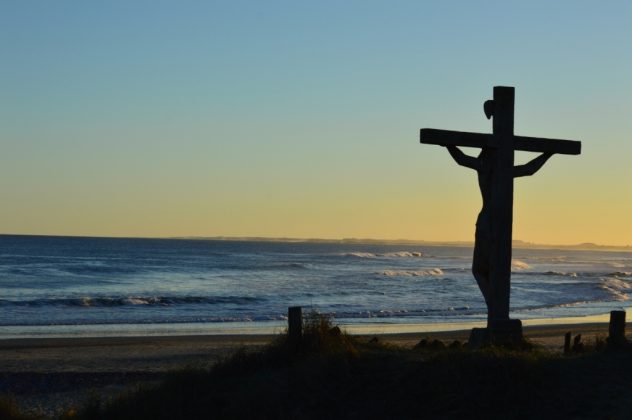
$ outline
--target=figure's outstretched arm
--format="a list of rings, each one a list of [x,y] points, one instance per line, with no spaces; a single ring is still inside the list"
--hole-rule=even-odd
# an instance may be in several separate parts
[[[535,158],[529,162],[523,165],[519,165],[514,167],[513,172],[513,176],[516,177],[529,176],[535,174],[554,153],[542,153],[541,155]]]
[[[479,168],[479,163],[478,159],[467,155],[462,152],[458,147],[454,146],[446,146],[450,154],[457,164],[476,170]]]

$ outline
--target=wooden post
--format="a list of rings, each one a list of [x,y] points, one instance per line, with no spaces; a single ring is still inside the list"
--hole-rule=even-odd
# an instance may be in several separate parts
[[[571,350],[571,333],[570,331],[565,334],[564,349],[564,354],[569,354]]]
[[[582,340],[582,335],[578,333],[573,340],[573,342],[572,351],[576,353],[582,353],[584,349],[584,345],[581,340]]]
[[[610,344],[617,345],[622,344],[626,342],[625,333],[625,327],[626,311],[611,311],[610,314],[609,332],[608,343]]]
[[[288,307],[288,337],[290,341],[297,342],[301,340],[302,334],[302,326],[303,322],[302,317],[302,307],[298,306]]]
[[[494,91],[493,133],[498,147],[495,151],[495,174],[492,184],[492,194],[493,199],[491,210],[492,230],[490,264],[490,282],[492,286],[492,300],[488,315],[488,328],[502,325],[509,320],[511,264],[512,250],[513,173],[514,159],[513,135],[514,123],[514,88],[495,86]]]

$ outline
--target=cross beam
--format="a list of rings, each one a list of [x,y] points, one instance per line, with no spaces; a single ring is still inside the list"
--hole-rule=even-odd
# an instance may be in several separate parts
[[[476,147],[480,148],[487,147],[496,148],[500,147],[493,134],[475,133],[444,130],[424,128],[420,130],[420,143],[448,146],[448,145],[468,147]],[[532,152],[548,152],[560,154],[577,155],[581,154],[581,142],[577,141],[520,136],[513,136],[513,149],[516,150]]]
[[[494,88],[494,99],[485,103],[484,108],[488,118],[493,115],[493,134],[487,134],[440,130],[424,128],[420,130],[420,143],[448,146],[459,146],[483,148],[494,151],[478,158],[470,157],[468,161],[476,161],[479,167],[479,185],[488,192],[483,195],[484,203],[479,218],[481,226],[477,223],[474,265],[483,265],[487,272],[483,286],[479,281],[488,309],[488,328],[498,330],[514,323],[509,318],[513,205],[514,154],[516,150],[535,152],[577,155],[581,153],[581,142],[575,141],[514,136],[514,87],[498,87]],[[540,160],[538,168],[545,162]],[[482,232],[479,240],[479,228]],[[475,272],[478,281],[480,276]]]

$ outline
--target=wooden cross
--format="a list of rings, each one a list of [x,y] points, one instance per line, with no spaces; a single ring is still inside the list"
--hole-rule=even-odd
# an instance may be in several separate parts
[[[488,307],[488,328],[492,328],[496,325],[507,325],[509,318],[510,286],[512,245],[513,180],[514,176],[530,175],[539,169],[549,156],[543,158],[535,170],[516,175],[516,169],[521,167],[514,167],[514,154],[516,150],[535,152],[577,155],[581,153],[581,142],[577,141],[561,140],[515,136],[513,132],[514,126],[514,87],[494,87],[493,101],[485,102],[485,112],[489,119],[493,114],[493,134],[472,133],[431,129],[420,129],[420,143],[448,146],[454,157],[457,150],[464,158],[475,160],[475,158],[464,155],[453,146],[477,147],[490,152],[493,156],[487,160],[491,166],[490,175],[490,200],[488,214],[491,226],[489,242],[489,288],[486,292],[479,282]],[[472,167],[461,162],[455,157],[460,164]],[[477,231],[477,243],[479,239]]]

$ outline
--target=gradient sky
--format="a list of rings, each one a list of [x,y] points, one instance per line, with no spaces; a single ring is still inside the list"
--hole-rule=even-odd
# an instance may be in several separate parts
[[[12,1],[0,3],[0,233],[127,236],[247,236],[400,238],[434,240],[473,240],[475,219],[481,203],[474,172],[456,165],[442,147],[418,144],[420,127],[490,132],[492,123],[484,117],[482,106],[495,85],[516,86],[516,135],[582,140],[582,156],[554,156],[536,176],[516,180],[514,206],[514,238],[534,242],[632,244],[632,3],[625,1],[314,1],[51,1]],[[535,155],[518,154],[519,163]]]

